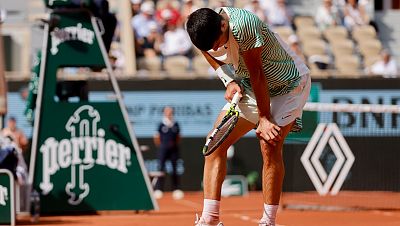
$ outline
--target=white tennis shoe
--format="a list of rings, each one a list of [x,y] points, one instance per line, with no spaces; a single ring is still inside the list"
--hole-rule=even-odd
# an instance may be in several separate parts
[[[222,222],[220,222],[216,225],[207,224],[200,216],[200,219],[197,213],[196,215],[195,226],[224,226]]]
[[[180,200],[184,198],[184,192],[182,190],[176,189],[178,190],[174,190],[172,193],[172,196],[174,200]]]
[[[259,226],[275,226],[275,224],[271,224],[264,222],[260,221],[259,224]]]
[[[160,190],[155,190],[153,194],[156,199],[161,199],[163,196],[163,192]]]

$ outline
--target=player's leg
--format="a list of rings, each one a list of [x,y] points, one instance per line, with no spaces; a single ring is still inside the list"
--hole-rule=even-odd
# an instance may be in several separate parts
[[[221,189],[222,183],[225,177],[226,171],[227,149],[233,144],[241,137],[254,128],[254,124],[240,117],[237,124],[231,133],[221,145],[215,150],[213,154],[205,157],[204,176],[204,198],[211,199],[220,200],[221,194]],[[217,121],[219,122],[225,114],[225,111],[218,117],[221,118]]]
[[[168,150],[161,148],[160,149],[158,154],[159,162],[159,168],[158,168],[160,172],[164,172],[165,174],[165,167],[166,161],[168,157]],[[160,198],[163,196],[163,192],[165,180],[165,176],[159,177],[155,185],[155,194],[156,198]]]
[[[289,132],[294,128],[299,128],[299,124],[296,123],[296,118],[301,118],[302,114],[302,110],[308,98],[310,90],[311,84],[309,75],[304,75],[301,79],[299,86],[297,87],[289,93],[281,96],[271,97],[271,114],[274,122],[281,126],[281,132],[282,140],[274,146],[269,145],[264,141],[260,141],[263,159],[263,184],[264,206],[263,216],[261,222],[267,222],[264,224],[260,224],[260,226],[274,226],[275,218],[277,210],[278,210],[281,193],[284,174],[284,166],[282,154],[282,149],[284,141]]]
[[[290,124],[281,128],[282,141],[277,142],[274,147],[263,140],[260,140],[260,144],[263,160],[262,181],[263,187],[264,207],[264,211],[262,219],[260,221],[260,225],[274,226],[275,224],[276,213],[278,209],[282,188],[283,180],[285,172],[283,158],[283,146],[284,140],[290,131],[293,123]]]
[[[174,149],[172,151],[171,149],[171,154],[169,159],[170,159],[172,167],[172,187],[173,185],[172,189],[175,190],[180,189],[179,176],[178,177],[177,166],[177,161],[179,157],[178,150]]]
[[[180,177],[179,177],[177,169],[178,167],[177,165],[179,157],[179,152],[177,148],[175,148],[171,150],[170,160],[172,165],[172,186],[173,191],[172,193],[172,197],[177,200],[182,199],[184,196],[184,194],[180,187]]]
[[[204,196],[204,204],[203,209],[202,216],[197,225],[207,224],[208,225],[217,225],[219,221],[219,204],[221,197],[221,189],[226,173],[226,168],[227,154],[226,154],[228,147],[235,143],[238,139],[244,135],[249,131],[254,128],[254,124],[242,118],[239,118],[238,122],[233,130],[223,143],[210,155],[205,157],[205,161],[203,178]],[[220,113],[215,125],[218,125],[224,116],[226,111]]]

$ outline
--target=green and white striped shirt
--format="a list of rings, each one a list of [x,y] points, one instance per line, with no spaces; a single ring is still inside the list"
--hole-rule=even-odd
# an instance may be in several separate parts
[[[262,66],[269,85],[269,92],[271,97],[286,94],[299,85],[301,75],[309,74],[309,70],[299,57],[281,40],[277,34],[270,30],[268,26],[259,19],[255,14],[243,9],[227,7],[221,9],[228,15],[230,31],[228,43],[216,51],[209,51],[211,55],[222,61],[234,65],[236,76],[240,77],[245,88],[251,89],[249,76],[250,76],[241,53],[254,48],[262,47]]]

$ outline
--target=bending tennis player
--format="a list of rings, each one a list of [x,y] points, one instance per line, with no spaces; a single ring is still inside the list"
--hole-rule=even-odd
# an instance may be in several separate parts
[[[262,218],[259,223],[260,226],[274,226],[282,188],[283,178],[285,173],[282,155],[282,149],[284,140],[290,131],[300,131],[301,125],[302,109],[308,99],[311,83],[308,69],[299,57],[295,55],[281,39],[264,23],[255,15],[243,9],[224,7],[217,11],[206,8],[199,9],[190,15],[187,22],[187,31],[194,45],[201,50],[204,56],[226,86],[225,98],[230,101],[236,92],[240,93],[241,99],[237,106],[240,113],[240,117],[234,129],[216,150],[205,158],[204,175],[203,179],[204,187],[204,203],[202,215],[195,222],[196,226],[223,225],[220,221],[219,211],[221,195],[221,188],[226,172],[227,148],[252,129],[256,128],[256,133],[259,139],[263,160],[263,169],[262,176],[264,203]],[[217,126],[231,105],[227,104],[222,110],[216,121]]]

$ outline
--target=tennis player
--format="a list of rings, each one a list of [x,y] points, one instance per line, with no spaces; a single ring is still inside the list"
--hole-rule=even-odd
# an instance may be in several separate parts
[[[220,208],[221,188],[226,172],[227,149],[241,137],[254,128],[259,139],[263,161],[262,183],[264,201],[263,214],[259,222],[260,226],[274,226],[283,184],[284,170],[282,151],[284,140],[290,131],[301,131],[301,123],[302,109],[308,98],[311,84],[308,68],[270,28],[255,15],[246,10],[237,8],[223,7],[216,11],[206,8],[199,9],[190,15],[186,24],[188,33],[194,45],[201,50],[205,58],[214,69],[226,87],[225,97],[229,102],[237,91],[241,93],[241,99],[238,105],[240,112],[240,118],[234,130],[216,151],[205,158],[203,181],[204,187],[204,202],[202,216],[195,221],[196,226],[221,226],[219,210]],[[216,126],[220,122],[229,106],[228,103],[222,110],[217,119]]]

